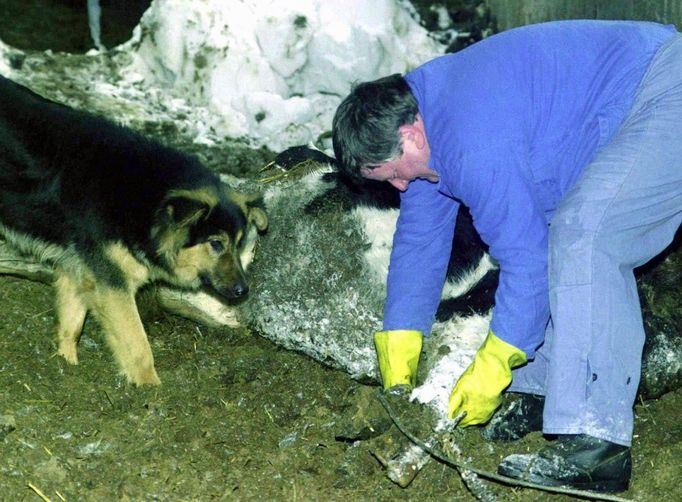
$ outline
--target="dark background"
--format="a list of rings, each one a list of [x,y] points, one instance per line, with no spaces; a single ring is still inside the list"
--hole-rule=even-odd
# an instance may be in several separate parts
[[[449,45],[448,51],[454,51],[493,33],[521,25],[557,19],[636,19],[672,23],[682,27],[682,2],[666,0],[411,0],[421,19],[422,25]],[[48,50],[78,53],[83,53],[94,47],[88,27],[86,0],[0,0],[0,40],[21,50]],[[102,12],[101,21],[101,38],[105,47],[111,48],[128,40],[144,11],[149,7],[151,0],[100,0]],[[452,27],[469,35],[449,41],[445,33],[440,37],[436,11],[437,6],[447,8]]]
[[[82,53],[94,48],[89,29],[86,0],[0,0],[0,41],[22,50],[45,50],[50,49],[54,51]],[[100,0],[101,10],[101,38],[105,47],[110,48],[126,41],[131,37],[133,28],[137,25],[142,13],[150,6],[151,0]]]

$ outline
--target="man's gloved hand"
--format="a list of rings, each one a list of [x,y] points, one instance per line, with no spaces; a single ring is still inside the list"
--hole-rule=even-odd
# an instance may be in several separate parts
[[[512,380],[511,369],[526,363],[527,358],[524,352],[497,337],[491,330],[475,356],[473,361],[461,376],[452,390],[449,401],[448,415],[451,419],[466,411],[466,416],[460,421],[459,425],[464,426],[484,423],[489,420],[502,401],[501,393],[508,387]]]
[[[375,332],[374,339],[384,390],[397,385],[404,385],[415,386],[417,370],[422,344],[422,335],[421,331],[405,330]]]

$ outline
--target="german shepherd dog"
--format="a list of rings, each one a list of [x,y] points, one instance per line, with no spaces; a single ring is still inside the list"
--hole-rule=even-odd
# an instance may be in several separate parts
[[[160,280],[182,288],[197,289],[206,284],[228,300],[244,296],[248,290],[240,255],[247,244],[249,229],[265,230],[267,214],[246,196],[232,192],[196,158],[160,144],[102,118],[52,102],[7,79],[0,77],[0,233],[18,250],[54,267],[55,277],[58,354],[72,364],[77,364],[77,345],[87,312],[92,311],[98,320],[123,375],[133,384],[160,384],[150,346],[136,306],[135,291],[148,282]]]

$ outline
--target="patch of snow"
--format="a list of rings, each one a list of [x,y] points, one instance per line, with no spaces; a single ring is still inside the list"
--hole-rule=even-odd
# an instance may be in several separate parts
[[[293,0],[285,3],[272,0],[207,0],[192,2],[184,0],[155,0],[144,15],[131,40],[118,49],[132,51],[132,62],[121,72],[129,82],[144,82],[144,87],[158,87],[194,106],[206,107],[211,113],[204,118],[217,135],[249,138],[256,146],[265,145],[276,151],[292,145],[308,143],[329,129],[334,110],[354,82],[374,79],[391,73],[404,72],[442,52],[444,47],[435,42],[414,19],[403,3],[392,0],[351,1]]]

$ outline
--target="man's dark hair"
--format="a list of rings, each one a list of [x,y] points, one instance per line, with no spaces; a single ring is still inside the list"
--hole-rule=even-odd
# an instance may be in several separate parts
[[[360,171],[362,167],[379,165],[402,155],[399,130],[401,125],[414,123],[418,110],[417,103],[404,77],[398,73],[377,80],[358,84],[353,87],[350,94],[340,103],[333,120],[333,147],[339,170],[354,179],[361,178]]]

